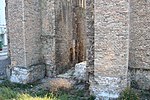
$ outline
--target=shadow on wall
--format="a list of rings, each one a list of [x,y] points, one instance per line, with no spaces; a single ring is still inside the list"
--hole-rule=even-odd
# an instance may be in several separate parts
[[[80,2],[78,0],[76,1],[69,1],[63,0],[58,2],[59,5],[58,9],[56,6],[56,24],[55,22],[56,28],[56,43],[55,41],[56,46],[55,50],[56,60],[56,73],[62,73],[66,71],[66,69],[71,69],[69,68],[74,67],[75,64],[86,60],[86,37],[85,24],[86,26],[85,19],[85,10],[83,7],[86,5],[81,1],[85,1],[84,0],[80,0]]]
[[[150,78],[149,80],[150,75],[149,70],[145,69],[133,69],[135,68],[131,69],[130,67],[129,71],[130,69],[130,73],[131,77],[130,75],[131,82],[130,80],[131,84],[130,82],[131,86],[132,87],[136,89],[150,90],[150,83],[149,85],[150,81]]]

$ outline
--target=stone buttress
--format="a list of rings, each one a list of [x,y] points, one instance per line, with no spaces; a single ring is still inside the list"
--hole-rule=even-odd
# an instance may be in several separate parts
[[[10,68],[11,72],[10,75],[10,79],[12,82],[23,83],[27,83],[32,82],[39,79],[43,78],[45,74],[45,67],[43,63],[42,64],[41,47],[41,42],[40,38],[41,34],[41,16],[40,5],[39,0],[7,0],[7,8],[8,12],[7,19],[7,23],[9,38],[10,53],[11,59],[11,64]]]
[[[91,93],[92,93],[97,96],[97,98],[106,100],[112,98],[117,98],[122,90],[127,87],[127,82],[128,62],[129,41],[129,1],[125,0],[95,0],[94,3],[94,31],[94,61],[93,76],[90,80],[90,87]]]

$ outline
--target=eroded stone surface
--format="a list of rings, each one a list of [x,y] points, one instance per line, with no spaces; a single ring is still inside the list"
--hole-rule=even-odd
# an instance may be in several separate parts
[[[131,72],[130,73],[131,77],[130,75],[131,81],[130,79],[131,83],[131,86],[137,89],[141,89],[148,90],[150,89],[150,83],[149,85],[150,81],[150,75],[149,70],[145,70],[139,69],[141,70],[137,69],[133,69],[129,71]]]
[[[86,71],[86,64],[87,66],[86,61],[79,63],[75,65],[75,68],[73,76],[75,78],[78,80],[82,81],[86,81],[86,74],[87,76]]]
[[[120,92],[127,86],[127,80],[128,60],[128,53],[129,45],[128,47],[129,37],[129,1],[123,0],[116,0],[110,1],[96,0],[95,3],[95,10],[94,8],[95,14],[95,20],[94,18],[95,25],[94,23],[95,29],[95,40],[94,38],[95,45],[94,43],[95,48],[94,69],[94,73],[93,80],[91,80],[91,84],[90,88],[93,93],[100,98],[105,97],[113,98],[117,98],[118,97]]]
[[[55,11],[54,6],[55,0],[42,0],[40,1],[41,7],[41,19],[42,23],[41,21],[42,26],[41,39],[42,47],[41,51],[42,49],[42,54],[44,58],[43,57],[43,61],[46,65],[46,76],[51,77],[55,75],[56,74],[55,71],[56,68],[55,63]]]
[[[76,65],[74,74],[72,72],[64,75],[71,78],[70,74],[74,75],[78,80],[85,80],[85,77],[89,80],[91,93],[96,95],[98,100],[100,98],[105,100],[111,98],[117,98],[119,94],[127,85],[128,65],[131,69],[131,80],[136,82],[140,88],[144,89],[148,89],[150,85],[149,83],[150,77],[149,73],[150,59],[150,42],[150,30],[149,26],[150,20],[150,1],[148,0],[86,0],[86,6],[84,3],[85,1],[78,2],[78,0],[7,0],[7,23],[9,39],[9,45],[11,60],[11,64],[10,68],[12,69],[11,76],[11,82],[26,83],[31,82],[44,77],[45,76],[52,77],[61,72],[65,72],[70,68],[76,63],[80,62],[86,59],[88,64],[82,63]],[[84,19],[86,16],[86,20]]]
[[[137,83],[138,86],[137,87],[141,89],[150,89],[150,83],[149,85],[150,79],[150,74],[149,76],[150,70],[150,26],[150,1],[148,0],[131,0],[130,9],[131,7],[130,19],[131,17],[130,26],[130,41],[129,58],[129,66],[131,69],[131,83]]]
[[[11,81],[21,83],[26,83],[31,82],[44,77],[44,75],[45,71],[42,71],[46,68],[41,66],[40,64],[42,64],[41,47],[41,42],[40,38],[41,32],[41,21],[40,4],[38,0],[31,0],[33,1],[25,0],[16,0],[10,1],[12,0],[7,0],[7,11],[8,9],[7,16],[7,23],[9,39],[9,47],[11,58],[11,64],[10,68],[12,68],[11,79]]]
[[[43,65],[35,65],[37,66],[33,66],[29,68],[27,68],[15,67],[10,70],[12,70],[10,80],[12,81],[10,82],[23,83],[24,84],[33,82],[39,79],[40,79],[44,78],[45,74],[45,66]]]

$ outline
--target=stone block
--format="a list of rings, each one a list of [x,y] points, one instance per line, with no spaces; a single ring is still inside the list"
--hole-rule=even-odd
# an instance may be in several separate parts
[[[37,66],[33,66],[29,68],[17,67],[12,68],[12,70],[10,80],[11,82],[20,83],[24,84],[33,82],[39,80],[37,79],[41,79],[44,78],[45,74],[45,66],[43,65],[35,65]]]
[[[86,64],[87,66],[86,61],[83,62],[79,63],[75,65],[75,68],[73,76],[74,78],[80,81],[86,81],[86,77],[87,79],[86,74],[87,76],[86,71]]]

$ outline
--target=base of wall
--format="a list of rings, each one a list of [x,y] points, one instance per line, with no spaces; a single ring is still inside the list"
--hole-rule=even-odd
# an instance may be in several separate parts
[[[96,82],[91,82],[90,88],[91,92],[91,94],[95,95],[97,99],[95,100],[114,100],[118,98],[120,94],[127,86],[127,80],[126,78],[114,77],[110,77],[98,76],[94,78],[94,81]]]
[[[12,82],[24,84],[33,82],[39,79],[40,79],[44,78],[45,74],[45,66],[43,65],[35,65],[37,66],[32,66],[29,68],[28,66],[27,68],[23,67],[13,67],[12,71],[11,69],[10,81]]]
[[[116,99],[120,96],[117,94],[115,94],[107,93],[104,92],[102,93],[101,94],[97,96],[95,100],[118,100]]]
[[[49,77],[55,77],[56,75],[56,65],[50,64],[52,65],[48,64],[44,64],[46,65],[46,76]]]
[[[130,80],[131,84],[130,82],[131,86],[132,87],[138,89],[150,90],[150,83],[149,85],[150,81],[150,70],[146,69],[140,69],[132,68],[134,69],[130,69]]]

